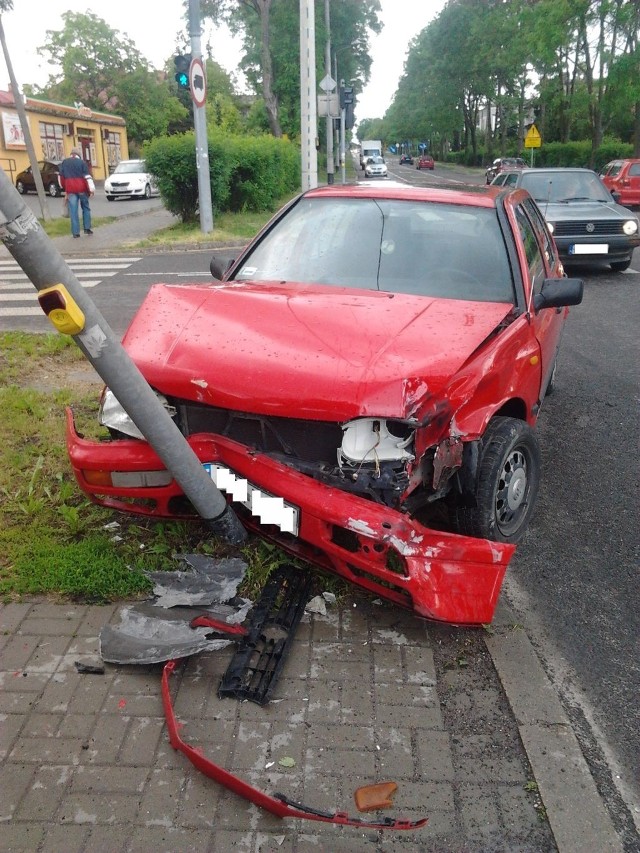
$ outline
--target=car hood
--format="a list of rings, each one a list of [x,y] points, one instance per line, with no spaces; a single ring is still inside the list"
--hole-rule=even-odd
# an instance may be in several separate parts
[[[165,394],[217,406],[258,413],[341,422],[358,416],[410,418],[420,401],[439,392],[510,311],[510,304],[462,301],[321,286],[272,283],[230,282],[213,285],[156,285],[152,287],[124,337],[124,345],[151,385]]]
[[[149,177],[148,173],[139,172],[117,173],[115,172],[106,179],[106,183],[113,181],[120,182],[134,180],[147,180]]]
[[[546,220],[554,222],[559,221],[582,221],[591,219],[604,220],[616,220],[633,218],[633,214],[626,208],[613,202],[596,202],[592,201],[560,203],[547,203],[538,199],[537,204]]]

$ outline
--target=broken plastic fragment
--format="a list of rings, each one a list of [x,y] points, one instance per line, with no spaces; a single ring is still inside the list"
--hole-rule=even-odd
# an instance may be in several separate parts
[[[359,811],[372,811],[392,806],[392,797],[397,789],[397,784],[394,782],[383,782],[375,784],[361,787],[354,792],[354,797],[356,805]]]
[[[105,674],[105,667],[101,664],[96,664],[77,660],[73,662],[77,672],[83,674]]]
[[[143,572],[154,584],[154,593],[157,597],[156,606],[167,608],[183,605],[189,606],[206,605],[216,602],[226,602],[234,597],[247,569],[247,563],[239,558],[213,558],[205,555],[189,554],[176,555],[189,565],[189,571],[172,571]]]
[[[188,622],[167,618],[155,618],[130,607],[120,610],[120,624],[103,626],[99,636],[100,652],[103,661],[122,664],[143,664],[158,663],[173,659],[185,657],[203,651],[210,651],[225,648],[232,641],[224,639],[208,639],[211,632],[208,628],[191,628]]]
[[[315,613],[321,615],[326,615],[327,612],[325,600],[322,596],[318,595],[311,599],[307,604],[304,611],[311,613]]]

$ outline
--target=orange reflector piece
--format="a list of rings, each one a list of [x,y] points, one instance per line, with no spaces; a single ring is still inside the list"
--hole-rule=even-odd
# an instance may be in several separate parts
[[[86,482],[94,486],[105,486],[112,487],[111,473],[107,471],[91,470],[83,470],[82,473]]]
[[[539,357],[536,355],[535,355],[530,358],[530,364],[534,366],[538,364],[539,362]]]
[[[392,806],[392,797],[397,789],[397,784],[394,782],[382,782],[376,784],[360,787],[354,793],[354,797],[357,809],[362,812],[368,811],[372,811]]]

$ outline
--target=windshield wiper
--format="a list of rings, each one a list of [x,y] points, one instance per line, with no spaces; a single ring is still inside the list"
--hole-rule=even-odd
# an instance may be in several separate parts
[[[577,196],[567,197],[568,198],[558,199],[559,203],[568,203],[576,201],[592,201],[595,200],[588,196],[583,196],[581,197]]]

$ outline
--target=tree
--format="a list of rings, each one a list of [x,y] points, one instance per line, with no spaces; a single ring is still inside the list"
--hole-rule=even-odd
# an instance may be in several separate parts
[[[271,6],[274,0],[205,0],[201,7],[201,13],[204,18],[209,17],[216,21],[224,21],[228,23],[232,32],[238,33],[246,21],[247,14],[252,14],[257,16],[259,22],[260,34],[259,42],[260,50],[260,62],[262,93],[272,134],[279,138],[282,134],[278,114],[278,107],[277,100],[272,87],[273,79],[270,38],[271,40],[270,19]]]
[[[172,93],[166,83],[165,75],[152,69],[131,40],[110,27],[106,22],[90,12],[84,14],[68,12],[62,15],[64,26],[60,31],[47,30],[47,42],[37,51],[61,70],[52,73],[45,87],[29,87],[30,93],[65,103],[81,102],[89,108],[120,113],[126,119],[129,141],[138,147],[155,136],[165,134],[171,127],[180,125],[188,115],[188,111]]]
[[[299,133],[299,0],[202,0],[202,15],[216,22],[226,22],[233,32],[242,36],[244,54],[240,65],[254,89],[261,94],[271,133],[279,137],[284,131],[293,137]],[[339,33],[339,38],[332,37],[333,52],[339,66],[339,77],[355,81],[356,92],[360,90],[369,77],[371,61],[368,46],[369,32],[379,32],[381,26],[378,16],[380,9],[380,0],[342,0],[331,5],[331,33]],[[322,3],[316,1],[316,37],[318,45],[326,44],[326,31]],[[319,79],[324,75],[324,50],[316,50]]]
[[[117,98],[117,88],[124,75],[149,70],[149,65],[129,38],[112,29],[106,22],[91,12],[84,14],[68,11],[61,16],[65,26],[60,30],[47,30],[47,43],[38,48],[38,53],[47,59],[50,64],[61,69],[51,74],[45,88],[46,93],[65,103],[80,101],[86,106],[96,110],[113,108]]]

